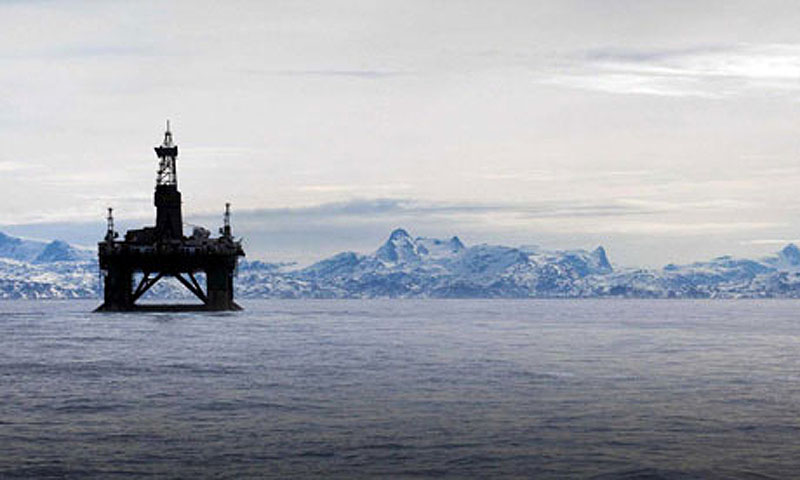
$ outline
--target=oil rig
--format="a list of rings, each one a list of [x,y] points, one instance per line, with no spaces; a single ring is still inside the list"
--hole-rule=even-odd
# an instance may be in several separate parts
[[[128,231],[121,242],[114,228],[113,210],[108,208],[107,230],[104,240],[98,243],[99,264],[104,286],[104,303],[94,311],[213,311],[242,310],[234,300],[233,280],[239,258],[245,255],[240,241],[233,239],[230,222],[230,204],[226,204],[223,224],[218,238],[212,238],[208,229],[195,226],[190,237],[183,236],[182,203],[177,185],[176,161],[178,150],[167,122],[163,143],[154,149],[159,160],[154,197],[156,212],[156,225]],[[170,276],[175,278],[202,302],[201,304],[136,304],[138,300],[161,279]],[[201,273],[205,274],[206,286],[204,290],[195,275]],[[134,279],[139,278],[134,289]]]

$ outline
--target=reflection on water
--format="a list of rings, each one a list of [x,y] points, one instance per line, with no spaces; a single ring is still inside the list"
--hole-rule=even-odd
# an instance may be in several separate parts
[[[800,301],[484,301],[247,301],[244,312],[232,314],[89,314],[94,302],[2,302],[0,310],[0,478],[60,478],[213,477],[217,478],[502,477],[634,479],[681,478],[789,478],[800,472],[800,457],[795,454],[800,424]]]

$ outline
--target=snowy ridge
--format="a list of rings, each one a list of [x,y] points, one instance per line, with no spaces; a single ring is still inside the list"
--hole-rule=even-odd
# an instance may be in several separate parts
[[[259,272],[249,271],[244,282],[241,273],[238,280],[239,293],[245,296],[309,297],[327,298],[417,297],[430,298],[555,296],[560,297],[582,296],[588,290],[587,283],[592,276],[610,274],[613,269],[602,246],[591,252],[580,250],[551,252],[537,249],[486,245],[467,247],[457,236],[444,240],[421,237],[414,238],[405,230],[397,228],[373,254],[365,255],[352,252],[341,253],[303,269],[285,272],[268,271],[261,283],[255,278]],[[275,288],[267,293],[262,287],[267,283]],[[255,293],[250,290],[253,285],[260,285]]]
[[[60,240],[55,240],[48,243],[35,240],[28,240],[10,236],[0,232],[0,258],[4,258],[26,262],[45,263],[59,261],[87,261],[95,257],[95,252],[74,247]]]
[[[518,248],[493,245],[465,246],[456,236],[448,240],[414,237],[402,229],[396,229],[373,254],[341,253],[303,269],[287,270],[272,267],[243,268],[237,280],[237,290],[243,297],[320,298],[369,298],[382,297],[413,298],[560,298],[606,297],[655,298],[729,298],[800,297],[800,248],[790,244],[776,255],[758,260],[738,259],[727,256],[682,266],[668,265],[659,270],[629,269],[618,271],[613,268],[602,245],[592,251],[580,250],[553,251],[527,246]]]
[[[5,258],[0,258],[0,299],[92,298],[97,296],[99,288],[99,279],[96,262],[68,262],[46,263],[31,263]]]
[[[251,261],[240,262],[236,282],[237,296],[248,298],[570,298],[597,297],[666,298],[746,298],[777,297],[800,298],[800,249],[791,243],[773,256],[757,260],[722,257],[686,265],[668,265],[658,270],[634,269],[614,270],[603,246],[591,250],[547,250],[534,246],[514,247],[484,244],[467,246],[457,237],[442,239],[411,236],[406,230],[397,229],[372,253],[343,252],[304,268],[293,265]],[[90,253],[58,240],[49,243],[18,239],[0,233],[0,298],[91,298],[101,296],[101,283],[96,260]],[[190,294],[174,281],[156,284],[146,298],[189,298]]]

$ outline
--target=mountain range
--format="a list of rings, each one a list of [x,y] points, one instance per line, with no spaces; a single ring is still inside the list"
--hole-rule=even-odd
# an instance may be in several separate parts
[[[241,261],[235,282],[238,297],[251,298],[579,298],[602,297],[653,298],[743,298],[800,297],[800,249],[791,243],[774,255],[759,259],[739,259],[727,256],[685,265],[667,265],[660,269],[614,269],[602,245],[593,250],[548,250],[533,246],[513,247],[483,244],[467,246],[457,237],[439,239],[411,236],[405,229],[396,229],[373,253],[344,252],[305,267],[259,261]],[[101,295],[101,280],[94,251],[74,247],[62,241],[43,242],[13,237],[0,233],[0,298],[93,298]],[[176,282],[162,282],[147,293],[150,297],[188,298],[189,294]]]

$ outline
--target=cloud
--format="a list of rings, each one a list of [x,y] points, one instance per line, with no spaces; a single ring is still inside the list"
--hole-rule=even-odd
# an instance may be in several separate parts
[[[316,218],[321,219],[343,217],[375,217],[402,216],[417,217],[421,216],[484,215],[514,214],[529,218],[601,216],[619,216],[658,213],[661,209],[623,201],[605,204],[574,202],[542,202],[538,204],[468,203],[440,202],[425,202],[406,199],[371,199],[329,203],[306,207],[271,209],[260,209],[243,211],[237,215],[242,218],[270,218],[290,216],[300,218]]]
[[[29,171],[36,168],[34,166],[22,162],[14,161],[0,161],[0,172],[5,173],[20,172]]]
[[[265,74],[283,76],[306,77],[345,77],[371,80],[394,77],[407,74],[406,72],[386,70],[374,70],[368,69],[362,70],[352,69],[318,69],[296,70],[264,70],[248,69],[244,72],[254,74]]]
[[[622,94],[642,94],[666,96],[691,96],[717,99],[754,92],[777,94],[796,94],[800,89],[800,44],[770,44],[764,45],[740,44],[728,46],[698,46],[674,50],[597,49],[584,52],[573,62],[561,66],[558,70],[542,78],[543,83]]]
[[[368,185],[348,184],[317,184],[301,185],[297,187],[297,191],[312,192],[339,192],[352,193],[359,192],[363,194],[398,191],[411,189],[412,185],[405,183],[388,183],[386,184],[372,184]]]
[[[113,57],[159,57],[168,55],[164,49],[154,46],[114,45],[92,44],[75,44],[77,45],[61,46],[45,50],[41,52],[40,57],[49,58],[63,58],[72,59],[89,58],[93,59]],[[38,55],[29,55],[35,58]]]
[[[741,242],[742,245],[779,245],[796,244],[800,243],[800,239],[755,239]]]
[[[695,235],[718,234],[729,234],[735,232],[741,232],[767,229],[783,225],[779,223],[767,222],[750,222],[731,221],[727,222],[702,222],[698,223],[678,222],[644,222],[628,224],[607,225],[603,228],[593,228],[592,231],[625,234],[658,235],[666,234],[673,235]]]

